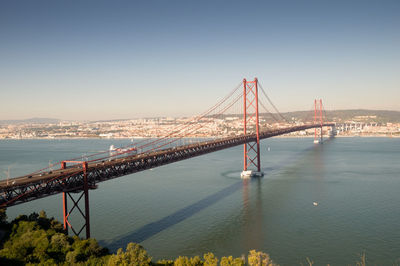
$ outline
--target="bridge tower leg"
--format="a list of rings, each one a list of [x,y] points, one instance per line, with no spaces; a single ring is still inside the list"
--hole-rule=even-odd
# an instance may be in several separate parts
[[[90,226],[89,203],[89,187],[87,175],[88,162],[82,162],[83,180],[83,188],[79,191],[75,189],[71,190],[67,190],[63,192],[63,227],[67,234],[70,227],[76,236],[81,236],[80,235],[84,228],[86,232],[86,239],[90,238]],[[69,220],[71,213],[75,210],[77,210],[84,220],[84,223],[80,229],[76,230],[72,225]],[[84,208],[84,212],[79,205],[82,198],[84,198],[84,204],[85,210]],[[68,209],[68,197],[72,202],[72,208]],[[66,168],[66,162],[61,162],[61,168],[64,169]],[[73,196],[75,194],[79,193],[77,196]]]
[[[243,81],[243,113],[244,133],[245,137],[248,133],[248,130],[252,130],[251,134],[256,134],[256,141],[248,142],[244,144],[244,162],[243,171],[241,175],[242,178],[245,178],[253,176],[263,176],[263,173],[261,172],[260,155],[259,121],[258,98],[258,80],[256,77],[253,81],[247,81],[245,78]],[[256,168],[256,171],[249,171],[247,167],[252,166]]]
[[[314,141],[315,144],[322,143],[323,141],[323,132],[322,127],[323,123],[322,110],[322,100],[321,98],[318,102],[315,98],[314,105],[314,124],[320,124],[320,128],[319,129],[315,128]]]

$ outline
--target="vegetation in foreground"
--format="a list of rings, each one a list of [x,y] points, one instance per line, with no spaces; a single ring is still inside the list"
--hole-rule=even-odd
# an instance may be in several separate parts
[[[190,257],[181,256],[173,260],[160,260],[156,262],[149,256],[144,248],[138,244],[134,243],[129,243],[125,250],[119,249],[116,254],[111,254],[107,248],[101,247],[95,239],[83,239],[68,236],[64,233],[62,224],[53,218],[47,218],[44,210],[40,214],[34,213],[30,215],[21,215],[15,219],[9,224],[6,220],[6,211],[0,208],[0,265],[116,265],[163,265],[186,266],[195,266],[202,265],[209,266],[248,265],[271,266],[276,265],[270,258],[268,254],[251,250],[248,255],[237,258],[231,256],[218,258],[212,253],[204,254],[202,258],[198,256]],[[364,254],[356,265],[365,265],[365,254]],[[307,258],[305,265],[313,265],[313,262]]]
[[[6,223],[6,218],[5,211],[0,209],[0,227],[1,231],[0,238],[0,265],[101,265],[192,265],[275,265],[267,254],[251,250],[247,257],[235,258],[231,256],[218,259],[211,253],[207,253],[201,259],[199,256],[191,257],[180,256],[174,260],[161,260],[156,262],[150,257],[142,246],[134,243],[129,243],[125,250],[119,249],[116,254],[110,254],[109,250],[100,246],[95,239],[84,240],[77,237],[72,237],[68,236],[64,233],[62,224],[53,218],[47,218],[44,210],[40,214],[34,213],[28,216],[24,215],[19,216],[10,223]]]

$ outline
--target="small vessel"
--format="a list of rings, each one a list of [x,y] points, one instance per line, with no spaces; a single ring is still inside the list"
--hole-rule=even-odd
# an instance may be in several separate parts
[[[128,153],[137,154],[137,150],[136,147],[128,148],[115,148],[114,144],[113,146],[112,144],[109,149],[110,154],[117,153]]]
[[[244,170],[246,171],[242,171],[241,176],[242,179],[245,179],[253,177],[261,177],[265,175],[263,174],[265,173],[256,171],[250,170]]]
[[[318,202],[313,202],[314,207],[315,206],[318,206]]]

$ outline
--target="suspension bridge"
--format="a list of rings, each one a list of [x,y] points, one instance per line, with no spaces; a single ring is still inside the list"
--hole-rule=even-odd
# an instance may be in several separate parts
[[[91,154],[81,161],[81,157],[65,160],[55,163],[51,166],[23,176],[0,181],[0,208],[5,208],[57,194],[62,192],[64,229],[68,232],[69,227],[78,237],[85,230],[87,239],[90,237],[90,217],[89,190],[97,188],[98,183],[153,168],[236,146],[243,145],[243,177],[256,176],[262,176],[260,158],[260,140],[304,130],[314,129],[314,143],[322,143],[323,127],[331,127],[331,132],[335,132],[335,123],[325,123],[322,100],[314,101],[314,110],[310,110],[310,120],[306,119],[300,124],[294,124],[290,122],[280,113],[256,78],[252,81],[244,80],[225,97],[206,111],[198,116],[187,118],[184,123],[172,126],[167,135],[156,138],[142,139],[123,147]],[[68,219],[73,211],[79,213],[85,222],[81,228],[76,229]],[[228,129],[226,122],[227,117],[236,117],[240,124],[240,130]],[[208,128],[208,132],[213,132],[212,136],[205,138],[193,138]],[[272,127],[268,121],[283,122],[287,126]],[[267,106],[271,106],[275,112],[270,112]],[[190,140],[189,144],[181,140]],[[84,206],[78,205],[82,201]]]

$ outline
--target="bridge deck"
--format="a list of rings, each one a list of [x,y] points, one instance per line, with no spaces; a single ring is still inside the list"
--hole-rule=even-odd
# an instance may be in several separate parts
[[[256,140],[256,134],[251,134],[244,136],[244,135],[225,138],[172,148],[152,152],[133,155],[88,164],[87,175],[90,188],[95,188],[97,183],[159,166],[160,166],[212,152],[232,147]],[[6,207],[67,191],[79,191],[83,189],[83,170],[81,165],[75,165],[64,169],[62,169],[18,177],[0,181],[0,207]],[[321,127],[317,124],[305,125],[260,132],[260,139],[268,138],[293,132],[307,129]],[[327,123],[322,126],[334,126],[334,124]]]

